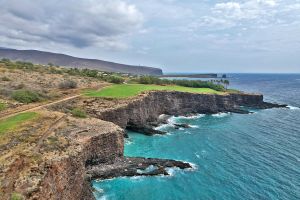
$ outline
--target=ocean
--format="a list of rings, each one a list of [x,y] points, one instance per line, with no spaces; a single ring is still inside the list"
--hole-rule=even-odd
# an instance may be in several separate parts
[[[169,169],[170,176],[118,178],[98,182],[94,180],[93,185],[96,191],[94,193],[97,199],[122,200],[220,200],[300,200],[300,194],[300,74],[287,74],[283,75],[273,74],[230,74],[230,87],[249,92],[259,92],[264,94],[266,101],[288,104],[290,109],[251,110],[255,113],[246,115],[227,113],[221,113],[213,115],[199,115],[192,117],[171,117],[170,124],[159,128],[168,131],[168,135],[160,136],[146,136],[133,132],[129,132],[129,139],[126,140],[125,151],[125,156],[138,156],[164,158],[180,160],[192,163],[194,170],[187,170]],[[174,122],[191,124],[193,128],[176,130],[171,126]]]

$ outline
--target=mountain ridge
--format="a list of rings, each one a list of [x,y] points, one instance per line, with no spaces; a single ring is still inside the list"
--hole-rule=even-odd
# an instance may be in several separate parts
[[[101,71],[112,72],[116,72],[133,74],[146,75],[162,75],[162,69],[153,67],[141,66],[130,65],[107,61],[95,59],[91,59],[81,58],[59,53],[55,53],[43,51],[35,50],[20,50],[5,48],[0,47],[0,59],[5,58],[16,61],[22,61],[31,62],[35,64],[41,64],[46,65],[49,63],[60,66],[76,68],[83,68],[96,69]]]

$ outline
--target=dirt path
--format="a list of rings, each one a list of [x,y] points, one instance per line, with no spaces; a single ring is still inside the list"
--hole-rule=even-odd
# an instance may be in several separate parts
[[[53,105],[59,103],[73,99],[77,98],[78,97],[82,96],[82,94],[77,94],[77,95],[66,97],[62,99],[56,101],[41,105],[30,108],[15,112],[9,113],[4,116],[0,116],[0,120],[10,117],[14,116],[15,115],[20,114],[25,112],[29,112],[44,108],[45,107]]]
[[[63,115],[57,118],[48,128],[43,134],[41,138],[39,140],[35,149],[35,152],[39,152],[40,148],[40,147],[46,138],[59,126],[63,119],[67,117],[67,115],[63,114]]]

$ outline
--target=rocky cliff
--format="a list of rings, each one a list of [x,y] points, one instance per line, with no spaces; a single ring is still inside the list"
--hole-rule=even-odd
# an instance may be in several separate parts
[[[103,120],[112,122],[118,125],[122,128],[144,127],[146,125],[157,121],[160,114],[175,115],[184,115],[196,113],[211,114],[221,112],[228,112],[247,113],[247,111],[241,109],[241,106],[260,108],[278,107],[279,105],[267,103],[263,101],[263,95],[259,94],[246,94],[242,93],[238,94],[227,94],[223,95],[207,94],[198,94],[179,92],[156,91],[143,94],[137,98],[126,102],[116,102],[115,106],[109,107],[103,107],[103,99],[91,99],[85,100],[82,104],[90,115]]]
[[[85,200],[94,199],[90,185],[90,181],[86,179],[86,167],[94,163],[111,163],[116,159],[123,157],[124,142],[123,138],[124,132],[121,128],[111,123],[96,119],[77,119],[70,117],[66,117],[57,126],[49,132],[43,132],[43,137],[35,137],[40,130],[29,126],[29,132],[26,136],[30,142],[27,146],[25,142],[18,144],[14,141],[14,145],[8,149],[1,152],[1,158],[0,173],[0,199],[11,199],[13,194],[17,194],[22,197],[17,199],[56,200],[85,199]],[[52,122],[45,121],[46,124],[42,124],[43,129]],[[5,158],[13,152],[13,157]],[[44,122],[39,120],[39,124]]]

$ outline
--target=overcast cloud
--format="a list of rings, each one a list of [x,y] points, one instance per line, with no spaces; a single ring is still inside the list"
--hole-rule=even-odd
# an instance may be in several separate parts
[[[35,0],[0,0],[0,46],[23,49],[37,49],[65,53],[82,57],[96,58],[132,64],[138,64],[156,66],[168,71],[219,72],[300,72],[300,0],[237,0],[233,1],[219,0],[149,0],[145,1],[137,0]]]
[[[1,40],[10,44],[21,45],[25,45],[32,48],[37,48],[36,44],[46,45],[50,43],[73,46],[78,48],[82,48],[92,46],[98,46],[101,48],[123,48],[126,44],[119,37],[129,34],[139,29],[143,22],[143,15],[138,11],[134,5],[118,0],[103,0],[99,1],[95,0],[52,0],[48,1],[42,0],[2,0],[0,7],[0,26]]]

